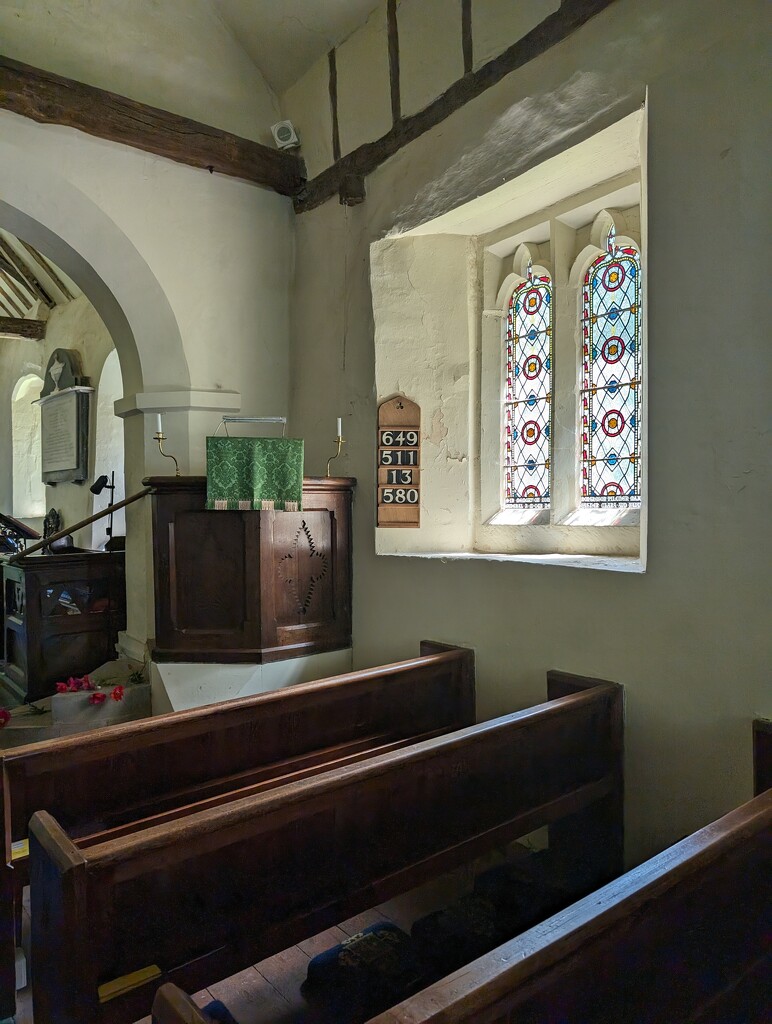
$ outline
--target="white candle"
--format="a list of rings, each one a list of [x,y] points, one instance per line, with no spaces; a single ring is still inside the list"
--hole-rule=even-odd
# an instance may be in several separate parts
[[[337,419],[337,437],[342,437],[342,420],[339,416]]]
[[[161,434],[163,433],[162,421],[162,417],[159,412],[156,417],[156,433]]]

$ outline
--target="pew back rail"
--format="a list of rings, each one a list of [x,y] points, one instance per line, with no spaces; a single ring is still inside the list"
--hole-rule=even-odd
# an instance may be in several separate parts
[[[186,804],[223,799],[236,789],[268,787],[282,776],[310,774],[333,762],[343,763],[365,757],[372,748],[396,747],[419,735],[457,729],[475,721],[474,653],[470,650],[424,640],[417,658],[234,700],[20,748],[1,756],[3,813],[0,817],[5,853],[0,911],[0,1018],[15,1012],[15,931],[13,909],[28,878],[26,856],[11,849],[27,838],[29,817],[38,809],[55,811],[59,825],[75,838],[111,830],[116,835],[137,821],[165,814],[172,817]]]
[[[772,968],[772,789],[509,942],[373,1019],[370,1024],[536,1024],[557,1019],[570,1024],[656,1024],[663,1021],[697,1022],[741,1020],[748,1024],[766,1019]]]
[[[616,685],[588,681],[589,687],[526,710],[432,739],[263,794],[238,800],[81,851],[47,812],[35,813],[31,826],[34,1012],[52,1024],[74,1024],[79,1020],[127,1022],[148,1011],[157,980],[100,1003],[99,990],[108,980],[157,964],[161,977],[193,990],[241,969],[301,939],[543,825],[573,818],[571,831],[556,834],[556,845],[579,833],[591,838],[592,849],[603,852],[595,866],[599,883],[621,871],[621,690]]]

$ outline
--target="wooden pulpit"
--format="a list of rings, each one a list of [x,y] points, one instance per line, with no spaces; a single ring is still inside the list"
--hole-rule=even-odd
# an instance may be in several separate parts
[[[206,510],[206,477],[151,477],[142,482],[152,489],[156,633],[151,656],[158,662],[271,662],[351,646],[351,509],[355,479],[347,478],[304,477],[301,512]]]

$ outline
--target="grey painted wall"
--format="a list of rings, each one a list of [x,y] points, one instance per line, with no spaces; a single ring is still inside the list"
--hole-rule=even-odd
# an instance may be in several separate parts
[[[324,472],[337,414],[345,414],[346,453],[339,471],[359,478],[355,524],[355,661],[361,665],[413,653],[420,637],[470,644],[477,648],[480,716],[485,717],[521,707],[543,696],[544,670],[553,667],[614,679],[626,685],[628,853],[636,861],[751,797],[751,718],[772,712],[769,678],[769,448],[764,433],[770,381],[770,348],[763,339],[766,286],[761,274],[767,242],[759,189],[768,172],[757,119],[762,97],[764,4],[746,0],[731,14],[720,0],[618,1],[565,42],[516,72],[390,160],[368,179],[368,201],[346,209],[334,201],[297,219],[297,256],[292,331],[293,433],[306,439],[306,472]],[[375,557],[373,540],[375,420],[373,326],[369,279],[369,244],[400,223],[427,220],[514,174],[522,157],[568,145],[597,123],[633,108],[648,91],[650,512],[648,571],[641,575],[519,564]]]

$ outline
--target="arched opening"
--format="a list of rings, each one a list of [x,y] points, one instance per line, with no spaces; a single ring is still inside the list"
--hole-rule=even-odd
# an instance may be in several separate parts
[[[46,492],[42,477],[41,448],[41,420],[40,407],[36,404],[43,382],[38,374],[26,374],[18,380],[13,390],[11,408],[13,477],[12,504],[14,517],[29,523],[37,528],[38,522],[45,514]]]
[[[97,387],[95,398],[94,473],[96,479],[104,475],[110,479],[114,473],[114,490],[112,500],[114,504],[119,502],[126,496],[124,468],[124,425],[122,420],[115,415],[114,405],[123,395],[123,382],[117,352],[113,350],[105,361]],[[108,520],[104,519],[93,524],[91,546],[98,549],[103,548],[108,539]],[[112,530],[113,537],[126,536],[125,509],[114,512]],[[107,487],[93,497],[93,509],[94,513],[106,508],[111,499],[111,491]]]
[[[163,288],[135,244],[107,212],[73,183],[17,144],[0,141],[0,162],[6,170],[0,204],[0,222],[5,229],[24,239],[66,273],[87,296],[109,332],[117,352],[126,400],[144,392],[146,387],[163,392],[189,388],[190,375],[178,324]],[[126,517],[128,635],[143,644],[154,628],[153,577],[150,559],[150,511],[146,501],[129,507]],[[137,406],[125,415],[125,488],[130,494],[140,489],[148,460],[156,455],[157,448]]]

